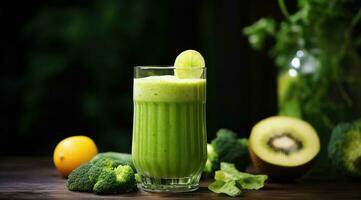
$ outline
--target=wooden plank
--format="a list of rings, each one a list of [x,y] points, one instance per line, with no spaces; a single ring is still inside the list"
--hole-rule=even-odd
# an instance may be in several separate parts
[[[202,180],[200,190],[189,193],[176,194],[150,193],[140,190],[137,192],[127,194],[117,195],[100,196],[90,193],[71,192],[66,189],[66,179],[60,177],[60,176],[54,168],[51,159],[47,158],[0,158],[0,199],[151,199],[205,199],[209,200],[214,199],[229,199],[229,197],[212,193],[206,188],[211,180]],[[266,187],[258,191],[247,191],[242,199],[251,199],[255,200],[260,199],[282,199],[361,199],[361,182],[351,181],[343,178],[339,178],[325,174],[317,176],[313,175],[299,182],[284,184],[267,183]]]

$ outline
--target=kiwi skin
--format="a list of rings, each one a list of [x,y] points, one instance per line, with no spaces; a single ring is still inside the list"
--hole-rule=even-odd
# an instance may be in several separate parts
[[[257,171],[257,173],[265,174],[269,176],[270,180],[274,182],[289,182],[301,177],[311,168],[317,158],[317,156],[316,156],[310,161],[302,165],[291,167],[278,166],[267,162],[259,158],[253,151],[251,145],[249,145],[249,151],[252,162],[252,163]]]

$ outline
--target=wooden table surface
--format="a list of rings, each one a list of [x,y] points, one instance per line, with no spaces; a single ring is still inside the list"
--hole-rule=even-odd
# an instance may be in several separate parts
[[[66,189],[66,179],[60,177],[54,167],[50,158],[0,158],[0,199],[194,199],[236,199],[210,192],[207,188],[207,186],[211,180],[202,180],[200,189],[192,193],[172,194],[150,193],[141,190],[133,193],[119,195],[101,196],[90,193],[71,192]],[[244,200],[251,199],[255,200],[262,199],[272,200],[276,199],[280,200],[285,199],[335,199],[339,200],[350,199],[356,199],[361,200],[361,181],[353,181],[342,178],[328,175],[328,173],[322,173],[325,175],[310,175],[298,182],[285,184],[267,183],[265,188],[258,191],[247,191],[243,197],[237,197]]]

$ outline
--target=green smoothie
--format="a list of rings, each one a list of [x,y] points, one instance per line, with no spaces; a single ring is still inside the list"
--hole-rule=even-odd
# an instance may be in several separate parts
[[[192,79],[181,79],[174,76],[152,76],[144,78],[138,78],[134,79],[134,110],[132,156],[136,169],[140,174],[155,178],[168,179],[185,178],[193,176],[199,176],[203,168],[207,158],[206,145],[206,118],[205,114],[206,92],[206,80],[198,78]]]

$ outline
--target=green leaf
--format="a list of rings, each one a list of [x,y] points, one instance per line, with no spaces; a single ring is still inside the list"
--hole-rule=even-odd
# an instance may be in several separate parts
[[[237,181],[237,186],[238,184],[240,188],[248,190],[257,190],[263,187],[264,187],[264,182],[267,180],[268,176],[266,175],[250,175],[250,174],[242,178]]]
[[[261,18],[261,19],[254,23],[254,24],[244,28],[243,32],[248,38],[250,44],[255,50],[259,50],[264,47],[265,41],[268,35],[274,35],[275,31],[275,25],[276,27],[275,21],[271,18]]]
[[[267,180],[268,176],[266,175],[255,175],[238,171],[233,164],[221,162],[221,170],[215,172],[215,180],[220,181],[228,182],[232,181],[236,181],[237,185],[242,189],[252,190],[256,190],[261,188],[264,187],[264,182]]]
[[[257,190],[264,187],[264,183],[268,177],[267,175],[254,175],[238,171],[234,164],[222,162],[221,165],[221,169],[215,172],[215,181],[207,187],[212,191],[216,193],[223,193],[233,197],[242,194],[242,190]]]
[[[211,191],[219,194],[220,193],[226,194],[232,197],[234,197],[242,195],[242,191],[237,187],[237,185],[236,181],[225,182],[223,181],[216,181],[212,183],[207,187],[211,190]]]

